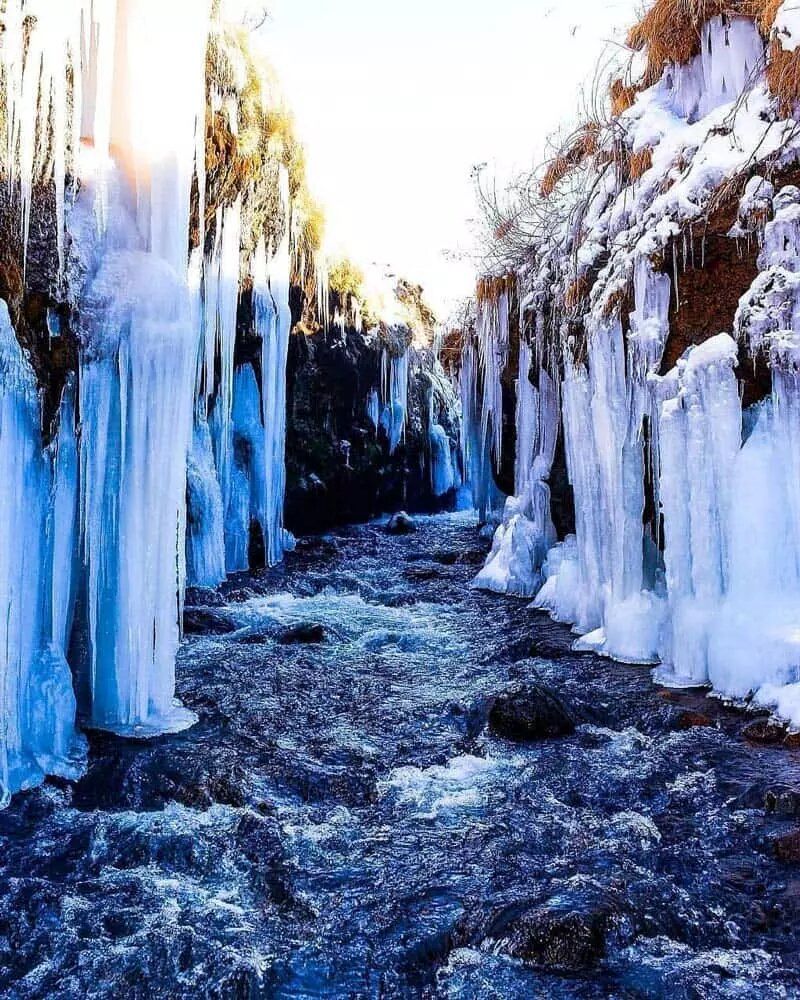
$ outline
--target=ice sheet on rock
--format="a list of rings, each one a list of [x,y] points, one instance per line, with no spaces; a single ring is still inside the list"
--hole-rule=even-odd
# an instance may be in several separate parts
[[[80,374],[82,525],[87,571],[87,606],[90,647],[87,679],[90,704],[84,706],[93,725],[121,732],[173,731],[190,724],[195,718],[174,703],[174,663],[179,641],[180,602],[185,580],[186,467],[193,414],[195,343],[186,286],[166,261],[140,251],[106,251],[84,300]]]
[[[269,474],[264,452],[265,442],[260,391],[252,365],[247,364],[237,370],[234,380],[234,401],[232,415],[232,455],[225,523],[226,566],[229,574],[248,570],[251,525],[256,523],[264,527],[266,516],[265,505],[267,493],[265,478]]]
[[[465,483],[469,486],[473,507],[478,511],[480,520],[485,522],[504,501],[494,483],[491,436],[484,428],[478,393],[480,381],[479,360],[477,345],[469,339],[463,348],[459,388],[462,408],[461,429],[461,458]]]
[[[225,550],[224,511],[221,492],[217,476],[210,430],[202,414],[196,418],[193,434],[192,446],[189,456],[187,478],[187,581],[190,586],[203,587],[217,587],[226,577]]]
[[[456,481],[450,439],[445,430],[440,424],[433,424],[429,431],[429,439],[431,458],[431,485],[433,494],[436,498],[444,496],[455,487]]]
[[[51,464],[42,450],[39,403],[34,372],[16,340],[5,302],[0,301],[0,481],[3,485],[3,516],[0,520],[0,645],[5,652],[0,665],[2,728],[0,739],[0,804],[5,805],[12,793],[40,782],[47,773],[77,777],[85,748],[75,731],[76,704],[63,642],[59,642],[70,613],[70,596],[65,578],[72,563],[72,554],[51,584],[48,575],[52,571],[56,534],[59,557],[71,544],[68,506],[74,485],[69,427],[64,426],[62,458],[55,471],[60,480],[53,496],[53,511],[47,511],[52,482]]]
[[[556,542],[556,532],[552,521],[549,479],[554,459],[559,429],[558,392],[553,380],[543,368],[539,370],[538,389],[530,381],[533,365],[532,348],[523,340],[520,344],[519,378],[517,384],[517,448],[515,477],[517,496],[507,501],[502,523],[497,529],[492,548],[485,565],[473,584],[476,588],[533,598],[543,583],[542,568],[549,550]]]

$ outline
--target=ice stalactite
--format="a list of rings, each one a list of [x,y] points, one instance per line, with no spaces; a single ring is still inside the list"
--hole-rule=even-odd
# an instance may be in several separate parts
[[[480,377],[478,349],[471,337],[465,344],[463,350],[459,386],[462,408],[461,431],[461,457],[464,481],[469,488],[473,506],[478,512],[480,520],[484,523],[501,502],[499,491],[494,483],[492,450],[489,435],[484,429],[479,398]]]
[[[214,393],[213,415],[210,422],[216,463],[224,504],[229,502],[233,442],[232,413],[234,402],[234,362],[239,294],[241,233],[241,203],[239,199],[231,206],[217,211],[215,239],[211,256],[206,261],[204,271],[204,362],[203,381],[206,397]],[[219,370],[219,382],[214,381],[217,362]]]
[[[433,495],[438,498],[444,496],[456,486],[456,478],[449,436],[443,426],[433,422],[429,429],[429,441],[431,457],[431,484]]]
[[[185,574],[183,543],[185,530],[186,472],[194,399],[195,342],[186,288],[166,261],[140,251],[106,252],[83,302],[84,341],[80,374],[82,523],[87,571],[87,603],[91,652],[89,670],[90,705],[84,707],[93,725],[122,733],[172,731],[192,723],[195,717],[174,702],[174,664],[180,636],[179,621]]]
[[[204,118],[204,69],[210,3],[179,2],[165,7],[154,0],[121,0],[115,5],[116,41],[107,91],[100,77],[109,67],[97,54],[92,132],[96,156],[78,200],[103,201],[102,223],[91,248],[83,247],[88,273],[80,299],[81,518],[87,576],[86,593],[90,656],[84,667],[88,703],[82,707],[92,725],[119,732],[143,734],[177,730],[194,722],[194,716],[174,701],[174,666],[185,577],[186,465],[191,435],[198,344],[188,288],[189,215],[198,131]],[[98,140],[105,141],[105,115],[109,115],[113,166],[98,165]],[[108,59],[107,21],[98,42]],[[74,214],[77,221],[89,215],[86,204]],[[175,68],[177,37],[180,41],[180,67]]]
[[[503,396],[501,377],[508,361],[509,345],[509,301],[508,292],[504,291],[497,296],[490,296],[479,302],[476,325],[477,338],[483,381],[483,391],[481,411],[482,436],[490,440],[495,466],[499,469],[502,458]]]
[[[410,351],[407,346],[401,355],[391,355],[388,349],[384,349],[382,360],[382,391],[384,407],[381,423],[389,439],[390,454],[394,454],[404,438],[408,413],[408,392]]]
[[[759,274],[738,308],[735,327],[744,346],[767,357],[772,370],[773,396],[743,413],[735,370],[739,351],[736,343],[724,333],[691,350],[656,387],[660,402],[661,492],[665,533],[665,560],[670,613],[669,628],[665,630],[659,679],[671,684],[710,684],[718,691],[739,699],[754,694],[756,702],[776,708],[785,717],[800,723],[800,643],[795,626],[800,612],[800,484],[796,457],[800,443],[800,391],[798,335],[800,292],[800,191],[787,187],[774,198],[775,219],[765,227]]]
[[[4,652],[0,669],[2,728],[0,738],[0,804],[5,804],[13,792],[39,782],[46,773],[75,778],[81,769],[84,746],[75,729],[75,700],[64,640],[69,608],[70,590],[69,571],[73,564],[75,467],[74,438],[66,422],[58,445],[54,468],[61,480],[53,491],[53,469],[41,447],[39,401],[34,373],[17,342],[5,303],[0,302],[0,481],[3,485],[3,515],[0,519],[0,646]],[[46,569],[57,558],[66,560],[54,576],[49,594],[42,585]],[[66,402],[62,415],[68,422],[70,404]]]
[[[267,491],[265,477],[268,473],[264,450],[265,444],[261,410],[261,395],[253,367],[248,364],[237,370],[234,380],[232,423],[232,441],[233,445],[225,523],[226,571],[233,573],[246,571],[250,564],[249,555],[252,524],[264,525],[264,508]]]
[[[517,384],[517,444],[515,482],[515,495],[506,502],[503,520],[495,535],[492,549],[484,567],[474,582],[474,587],[531,598],[540,590],[542,583],[542,570],[548,551],[555,545],[556,533],[552,521],[549,479],[554,459],[560,419],[557,388],[551,377],[543,368],[539,369],[537,389],[530,380],[534,364],[532,349],[523,339],[520,343],[519,377]]]
[[[204,416],[196,415],[192,446],[189,456],[187,480],[188,515],[187,520],[187,580],[192,586],[215,587],[225,580],[226,574],[224,532],[224,511],[220,486],[217,476],[210,430]]]
[[[709,680],[708,653],[710,630],[725,589],[728,562],[726,528],[730,520],[733,469],[741,447],[742,415],[734,367],[738,353],[733,339],[723,334],[690,351],[674,371],[664,378],[657,389],[661,396],[659,431],[661,450],[661,500],[664,519],[666,577],[670,615],[662,646],[660,677],[673,677],[678,684],[703,684]]]
[[[635,269],[635,305],[627,349],[620,319],[588,319],[588,356],[586,365],[573,363],[567,347],[563,393],[563,413],[569,476],[575,495],[577,539],[548,560],[547,582],[535,603],[559,620],[570,622],[583,637],[577,645],[623,661],[638,663],[657,663],[664,612],[657,550],[651,532],[644,528],[646,460],[644,430],[656,424],[648,381],[660,362],[668,330],[669,278],[653,272],[650,262],[642,258]],[[569,595],[554,569],[555,565],[578,591]]]
[[[281,169],[280,192],[286,220],[284,233],[276,252],[268,264],[269,292],[263,280],[263,265],[259,269],[262,280],[256,281],[254,291],[257,332],[262,336],[262,399],[264,434],[265,488],[262,527],[264,532],[266,560],[269,566],[277,564],[294,544],[294,539],[284,528],[284,506],[286,486],[286,442],[287,406],[286,369],[292,322],[290,303],[291,265],[291,236],[292,216],[288,173]]]
[[[370,391],[367,398],[366,411],[367,416],[377,432],[380,425],[381,411],[380,397],[377,390],[373,388]]]

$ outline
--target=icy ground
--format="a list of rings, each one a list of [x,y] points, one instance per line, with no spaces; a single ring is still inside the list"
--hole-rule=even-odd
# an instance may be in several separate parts
[[[482,594],[468,587],[486,554],[468,517],[423,518],[417,535],[390,539],[377,524],[302,543],[283,568],[229,585],[225,603],[193,614],[193,626],[208,633],[187,638],[179,662],[179,695],[202,719],[192,731],[143,746],[94,736],[89,774],[76,786],[52,785],[20,796],[0,816],[0,980],[3,997],[231,997],[686,998],[793,997],[800,993],[800,869],[775,861],[770,839],[793,831],[793,821],[764,810],[770,789],[800,788],[800,758],[785,750],[749,747],[740,737],[742,717],[652,688],[648,672],[569,652],[571,635],[519,601]],[[518,916],[530,904],[572,914],[577,928],[599,910],[610,915],[603,958],[587,971],[559,974],[525,967],[507,955]],[[514,683],[538,678],[552,686],[583,720],[574,737],[524,747],[486,734],[486,699]],[[299,624],[323,626],[326,642],[286,644]],[[717,727],[680,729],[687,710],[712,713]],[[781,812],[800,810],[800,794],[784,796]]]

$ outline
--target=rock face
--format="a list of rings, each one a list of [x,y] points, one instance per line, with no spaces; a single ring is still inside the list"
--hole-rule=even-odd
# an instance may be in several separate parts
[[[430,382],[424,367],[433,360],[420,354],[421,370],[411,361],[405,434],[392,455],[386,430],[380,425],[383,348],[379,338],[348,329],[343,335],[337,329],[309,336],[297,332],[290,341],[288,368],[288,403],[286,528],[299,535],[327,529],[338,524],[361,522],[402,507],[412,511],[435,512],[453,507],[454,491],[437,498],[433,493],[430,465],[429,407]],[[451,417],[444,412],[434,416],[455,446],[457,430]],[[367,405],[373,391],[378,409],[370,416]]]
[[[530,742],[557,738],[570,735],[575,731],[575,722],[568,710],[552,692],[543,686],[526,684],[496,698],[489,714],[489,727],[494,734],[516,742]]]

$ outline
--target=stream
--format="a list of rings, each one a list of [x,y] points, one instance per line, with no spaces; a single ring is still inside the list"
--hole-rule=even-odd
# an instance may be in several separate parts
[[[143,743],[92,734],[88,774],[74,786],[58,781],[18,796],[0,816],[0,993],[3,997],[536,998],[779,998],[800,996],[800,865],[775,857],[774,840],[792,833],[800,808],[800,757],[795,751],[749,745],[740,734],[747,719],[717,702],[654,688],[649,671],[570,652],[572,635],[523,602],[475,592],[468,588],[486,553],[471,514],[419,518],[416,534],[393,538],[380,522],[302,541],[282,568],[236,579],[218,593],[190,593],[186,637],[178,663],[178,692],[201,721],[185,734]],[[553,690],[579,723],[572,736],[525,744],[494,736],[487,724],[492,697],[533,682]]]

